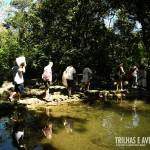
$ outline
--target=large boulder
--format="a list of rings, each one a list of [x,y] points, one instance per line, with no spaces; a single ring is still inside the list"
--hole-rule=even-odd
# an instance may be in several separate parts
[[[13,86],[12,82],[7,82],[7,81],[3,83],[1,88],[0,89],[0,96],[3,97],[8,97],[10,95],[10,91],[13,91],[14,85]]]

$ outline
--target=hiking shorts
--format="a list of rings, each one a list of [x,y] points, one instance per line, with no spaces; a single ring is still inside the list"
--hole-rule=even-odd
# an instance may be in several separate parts
[[[67,79],[67,85],[70,87],[74,87],[74,80],[71,80]]]
[[[15,92],[23,93],[24,91],[24,83],[20,83],[22,84],[15,84]]]
[[[44,84],[46,88],[49,88],[51,83],[49,80],[44,80]]]

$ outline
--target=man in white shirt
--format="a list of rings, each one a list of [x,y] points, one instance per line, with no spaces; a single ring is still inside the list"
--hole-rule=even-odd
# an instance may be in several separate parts
[[[18,100],[20,100],[21,96],[21,95],[24,91],[24,82],[23,73],[25,73],[25,63],[21,63],[18,67],[18,65],[13,67],[11,71],[13,76],[13,82],[15,86],[14,92],[12,94],[9,98],[10,101],[14,101],[14,98],[13,98],[16,94],[18,96]]]
[[[76,72],[75,68],[71,65],[67,67],[65,71],[65,74],[67,82],[68,96],[70,97],[72,93],[71,94],[72,91],[73,86],[74,88],[74,77],[77,78],[76,73]]]

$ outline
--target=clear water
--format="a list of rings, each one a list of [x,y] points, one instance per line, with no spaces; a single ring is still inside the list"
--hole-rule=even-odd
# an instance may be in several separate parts
[[[17,107],[14,112],[11,116],[4,116],[0,118],[0,150],[15,150],[17,149],[13,143],[12,134],[14,122],[13,120],[20,120],[24,122],[25,127],[24,129],[25,133],[25,137],[24,137],[26,144],[28,150],[117,150],[115,149],[124,150],[146,150],[150,149],[150,138],[147,144],[139,145],[132,145],[127,144],[126,146],[121,145],[117,147],[116,137],[122,138],[122,140],[126,137],[132,138],[136,139],[146,137],[146,138],[150,137],[150,109],[149,105],[148,100],[141,100],[135,99],[133,100],[123,100],[122,103],[117,103],[117,100],[107,101],[102,101],[98,100],[86,102],[74,102],[62,104],[55,106],[40,106],[36,109],[28,110],[22,106]],[[47,124],[52,124],[52,138],[48,139],[43,135],[42,130]],[[123,141],[120,143],[123,144]],[[130,142],[130,144],[134,141]]]

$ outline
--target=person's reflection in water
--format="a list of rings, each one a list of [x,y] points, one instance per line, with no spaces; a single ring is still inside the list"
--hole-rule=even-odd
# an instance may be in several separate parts
[[[106,131],[106,132],[109,137],[109,138],[113,137],[111,136],[115,134],[114,129],[113,122],[112,122],[114,115],[113,113],[109,113],[111,114],[109,115],[104,118],[103,118],[102,122],[102,126]]]
[[[133,117],[129,120],[131,121],[126,122],[125,127],[125,128],[129,128],[138,127],[139,123],[139,115],[137,113],[137,100],[136,98],[133,102],[132,109],[132,115],[134,115],[130,117]]]
[[[136,107],[137,100],[135,100],[133,106],[132,110],[133,108],[133,116],[132,120],[133,122],[133,126],[136,127],[139,125],[139,115],[137,114]]]
[[[45,126],[42,130],[43,135],[48,139],[52,139],[52,124],[50,120],[49,122],[50,116],[50,111],[49,107],[46,107],[45,111],[47,120],[47,122]]]
[[[23,122],[19,121],[15,121],[14,123],[13,132],[13,146],[17,148],[19,149],[17,150],[27,150],[26,145],[24,139],[24,126]]]
[[[52,139],[52,124],[50,123],[42,129],[43,135],[48,139]]]
[[[73,131],[72,128],[72,123],[70,119],[66,118],[64,118],[63,123],[65,128],[68,133],[71,133]]]

